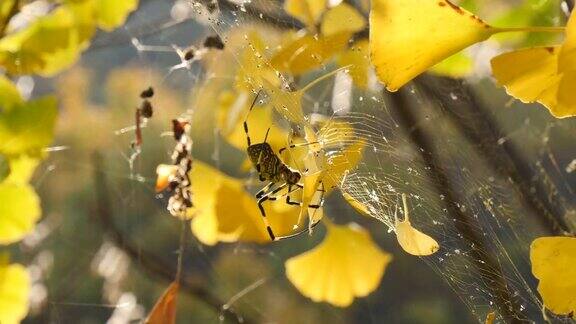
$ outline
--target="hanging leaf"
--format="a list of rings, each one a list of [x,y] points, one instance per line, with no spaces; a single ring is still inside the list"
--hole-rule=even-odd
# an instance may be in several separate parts
[[[357,225],[352,223],[344,226],[327,223],[327,234],[322,242],[313,249],[302,254],[288,259],[285,264],[287,278],[302,294],[316,302],[326,302],[339,307],[345,307],[351,305],[355,297],[365,297],[378,287],[387,266],[392,261],[392,256],[379,248],[372,240],[368,232]]]
[[[2,262],[4,263],[0,263],[0,323],[5,324],[18,324],[27,314],[29,305],[30,283],[30,278],[26,268],[18,264],[9,264]]]
[[[404,251],[412,255],[419,256],[427,256],[433,254],[439,250],[439,244],[433,238],[428,235],[423,233],[412,226],[410,222],[406,195],[402,194],[402,198],[404,207],[404,218],[401,222],[395,214],[395,230],[398,242]]]
[[[6,181],[0,183],[0,219],[0,245],[10,244],[18,241],[33,230],[35,224],[39,218],[41,213],[39,199],[33,188],[27,184],[17,184]]]
[[[179,285],[176,281],[171,283],[158,300],[144,322],[144,323],[149,324],[172,324],[176,323],[176,319],[177,297],[179,290]]]
[[[543,300],[544,306],[556,314],[563,315],[576,314],[576,238],[572,237],[541,237],[534,240],[530,247],[530,259],[534,276],[539,279],[538,290]]]

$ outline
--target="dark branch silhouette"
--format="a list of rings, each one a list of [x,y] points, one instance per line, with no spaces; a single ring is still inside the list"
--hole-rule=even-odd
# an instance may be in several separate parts
[[[97,210],[94,212],[94,216],[114,242],[116,246],[123,250],[133,261],[148,273],[165,281],[170,282],[174,281],[178,274],[176,265],[166,263],[163,259],[156,256],[139,247],[127,238],[116,226],[114,222],[113,212],[111,208],[112,202],[109,196],[109,189],[106,182],[106,176],[103,171],[104,169],[102,157],[99,153],[94,153],[93,157],[95,189],[96,193]],[[231,310],[221,308],[225,303],[216,296],[206,287],[202,285],[196,280],[192,279],[191,275],[183,271],[180,275],[180,285],[183,290],[202,301],[214,310],[217,314],[221,314],[228,320],[240,323],[257,323],[250,319],[235,313]]]

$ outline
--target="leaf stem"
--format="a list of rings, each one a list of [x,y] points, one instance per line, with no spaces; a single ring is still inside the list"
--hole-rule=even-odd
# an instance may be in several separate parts
[[[565,27],[554,27],[539,26],[535,27],[516,27],[502,28],[498,28],[494,27],[493,29],[495,33],[512,32],[519,32],[542,33],[564,33],[566,29]]]

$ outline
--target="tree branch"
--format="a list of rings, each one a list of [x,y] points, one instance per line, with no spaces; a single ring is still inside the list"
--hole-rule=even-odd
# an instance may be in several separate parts
[[[530,211],[543,228],[553,235],[574,235],[574,231],[562,216],[562,203],[553,197],[541,181],[537,181],[537,175],[525,160],[513,141],[506,141],[499,146],[498,141],[505,136],[491,113],[476,97],[473,91],[462,81],[453,79],[424,76],[415,80],[416,86],[424,91],[425,95],[446,111],[449,118],[457,128],[475,147],[481,156],[500,177],[510,180],[512,186],[525,207]],[[449,89],[458,99],[458,105],[455,105],[451,97],[445,94],[445,89]],[[576,205],[571,207],[576,209]]]
[[[103,163],[101,155],[97,152],[93,155],[95,188],[97,197],[97,209],[94,214],[96,219],[110,236],[116,246],[123,250],[134,262],[140,266],[148,273],[167,282],[173,282],[177,276],[177,270],[175,266],[167,263],[162,259],[138,247],[132,242],[115,226],[113,218],[113,213],[111,209],[112,203],[108,194],[109,190],[106,183],[106,177],[103,171]],[[221,314],[228,320],[240,323],[256,323],[255,321],[235,313],[231,310],[221,308],[225,303],[216,296],[207,288],[201,285],[196,281],[192,279],[189,273],[182,272],[180,276],[180,285],[184,291],[204,302],[208,306],[212,308],[217,314]]]
[[[445,205],[451,218],[455,220],[455,226],[462,238],[469,243],[471,257],[475,266],[491,283],[488,287],[495,299],[495,304],[505,321],[509,323],[519,322],[522,317],[520,310],[507,286],[501,267],[496,257],[491,254],[483,239],[479,236],[475,228],[480,227],[475,219],[461,210],[457,205],[458,196],[454,190],[431,141],[428,136],[418,125],[416,117],[411,113],[408,97],[412,95],[403,87],[399,92],[389,94],[393,104],[391,109],[395,112],[399,122],[407,132],[412,142],[417,148],[425,164],[428,175],[431,179],[437,193],[445,197]]]

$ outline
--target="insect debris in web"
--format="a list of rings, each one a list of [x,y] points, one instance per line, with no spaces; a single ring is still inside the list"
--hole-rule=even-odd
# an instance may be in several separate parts
[[[159,179],[156,186],[156,192],[166,190],[171,193],[168,203],[167,208],[171,215],[182,218],[187,218],[187,211],[193,206],[192,199],[192,183],[190,178],[190,174],[193,165],[192,150],[192,140],[189,134],[191,126],[187,118],[179,118],[172,120],[172,131],[173,137],[176,142],[172,155],[171,154],[172,165],[159,165],[157,171]]]

